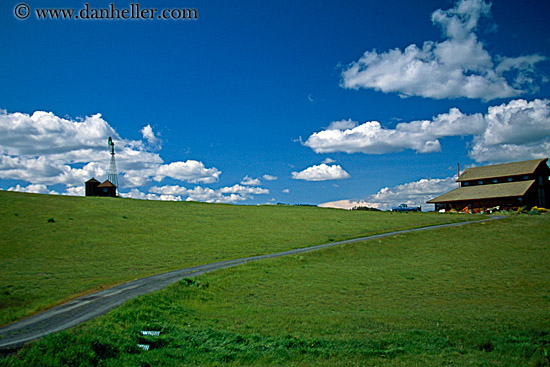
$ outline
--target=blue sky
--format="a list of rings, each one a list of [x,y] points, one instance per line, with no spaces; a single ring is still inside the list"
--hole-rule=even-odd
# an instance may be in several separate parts
[[[0,189],[35,192],[83,195],[83,182],[92,176],[106,180],[109,162],[107,137],[114,136],[121,194],[127,197],[172,200],[192,200],[241,204],[292,203],[355,205],[361,199],[363,204],[383,208],[402,202],[426,206],[424,201],[454,187],[457,163],[464,167],[550,156],[550,27],[546,21],[550,8],[548,0],[512,1],[362,1],[139,1],[141,8],[195,8],[199,19],[173,20],[126,20],[38,19],[34,10],[49,7],[82,9],[86,2],[25,0],[31,14],[23,21],[13,15],[19,0],[0,5],[0,149]],[[90,1],[93,8],[130,8],[130,0]]]

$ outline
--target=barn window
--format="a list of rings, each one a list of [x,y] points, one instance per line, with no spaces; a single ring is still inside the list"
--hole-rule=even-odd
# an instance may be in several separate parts
[[[499,181],[497,179],[493,179],[492,181],[493,183],[497,183]]]
[[[524,180],[528,180],[529,178],[528,174],[527,176],[526,174],[523,178]]]
[[[510,176],[508,179],[508,182],[512,182],[513,180],[512,176],[511,178]]]
[[[483,180],[479,180],[478,183],[479,185],[483,185]]]

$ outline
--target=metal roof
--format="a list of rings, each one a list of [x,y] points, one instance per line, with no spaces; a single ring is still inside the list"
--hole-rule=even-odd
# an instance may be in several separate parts
[[[473,180],[486,179],[532,174],[541,163],[548,161],[548,158],[510,163],[493,165],[479,167],[467,168],[460,176],[456,182],[461,182]]]
[[[494,184],[462,187],[458,188],[431,200],[427,201],[427,203],[437,203],[463,201],[477,200],[510,197],[520,197],[526,194],[530,187],[534,184],[535,180],[529,180],[525,181]]]
[[[105,181],[99,185],[97,186],[101,188],[106,187],[116,187],[115,185],[108,180]]]

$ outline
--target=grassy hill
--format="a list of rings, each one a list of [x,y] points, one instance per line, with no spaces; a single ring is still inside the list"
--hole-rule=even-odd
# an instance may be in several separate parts
[[[54,196],[0,191],[0,325],[19,319],[79,295],[140,277],[194,265],[280,251],[395,230],[479,218],[470,216],[444,215],[432,213],[398,214],[335,210],[309,207],[273,206],[243,206],[186,202],[163,202],[107,198]]]
[[[103,365],[108,366],[485,366],[549,366],[550,358],[550,215],[532,216],[520,215],[501,220],[461,227],[398,235],[382,239],[345,245],[306,254],[257,262],[184,280],[159,292],[138,298],[107,314],[68,331],[48,336],[15,355],[0,360],[0,365],[15,366]],[[319,217],[341,215],[355,218],[355,213],[314,210]],[[142,336],[140,330],[161,330],[160,336]],[[137,344],[149,344],[151,349],[144,352]],[[411,220],[412,216],[400,215],[401,220]],[[281,208],[288,213],[297,208]],[[367,221],[372,217],[359,217]]]

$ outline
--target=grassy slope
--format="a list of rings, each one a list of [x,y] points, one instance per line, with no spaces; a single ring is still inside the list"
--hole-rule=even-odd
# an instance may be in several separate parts
[[[70,197],[29,194],[0,191],[0,325],[19,319],[77,295],[143,276],[209,262],[275,252],[399,229],[423,226],[445,222],[478,219],[467,216],[428,214],[403,214],[356,212],[306,207],[270,206],[244,206],[146,201],[121,199]]]
[[[355,365],[376,366],[549,366],[550,343],[550,214],[538,217],[515,216],[502,221],[402,235],[375,241],[352,244],[308,254],[253,263],[183,281],[162,291],[136,299],[100,318],[91,321],[71,331],[49,336],[12,358],[1,361],[4,365],[93,365],[100,362],[108,366],[221,366],[225,365],[347,366]],[[161,337],[139,337],[139,330],[162,330]],[[153,349],[147,352],[138,350],[137,343],[149,343]]]

